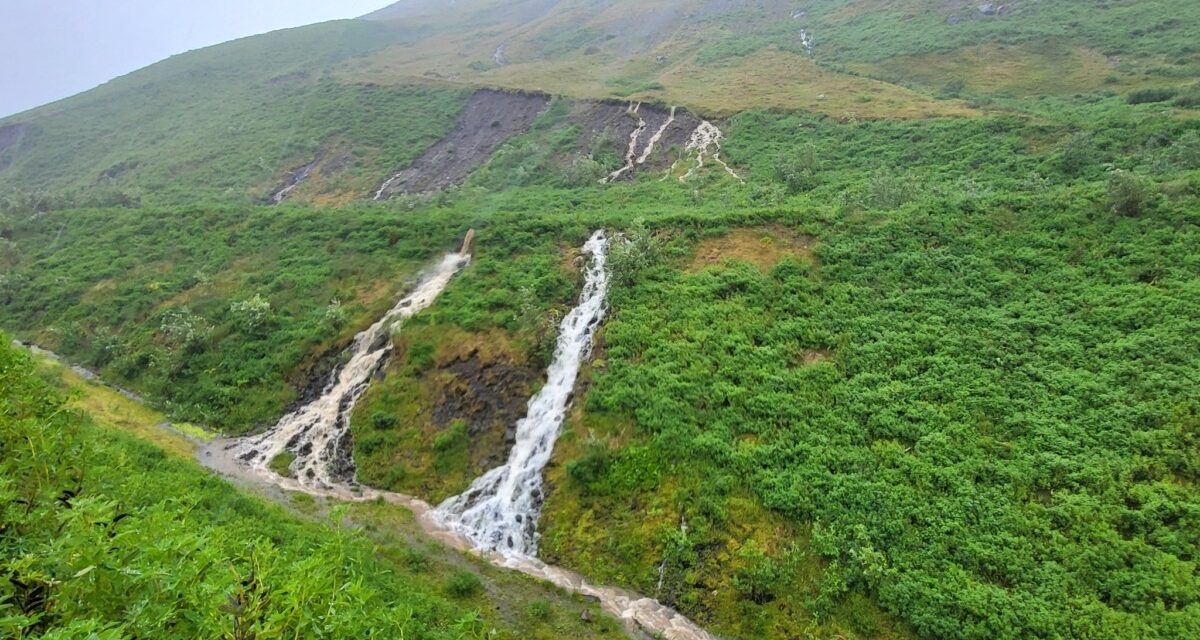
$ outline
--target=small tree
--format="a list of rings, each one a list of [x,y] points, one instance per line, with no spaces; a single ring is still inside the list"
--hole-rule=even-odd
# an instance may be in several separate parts
[[[775,167],[778,176],[792,194],[810,190],[818,186],[817,171],[819,167],[819,158],[816,147],[811,142],[803,145],[793,153],[784,155],[777,159]]]
[[[632,284],[644,270],[657,263],[661,252],[661,240],[647,228],[643,219],[639,218],[635,220],[626,232],[623,239],[616,239],[609,252],[608,265],[614,281],[620,284]]]
[[[1136,216],[1142,213],[1151,205],[1154,194],[1153,186],[1146,178],[1124,170],[1115,170],[1109,174],[1107,186],[1107,197],[1108,205],[1115,214],[1126,216]]]
[[[1090,134],[1085,132],[1070,134],[1060,145],[1060,166],[1065,173],[1072,176],[1081,174],[1086,168],[1097,163],[1097,150]]]
[[[256,333],[270,320],[271,310],[271,304],[258,293],[252,299],[233,302],[230,307],[230,312],[238,326],[247,333]]]

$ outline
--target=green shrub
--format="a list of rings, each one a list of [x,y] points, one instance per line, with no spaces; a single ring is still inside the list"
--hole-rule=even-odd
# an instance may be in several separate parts
[[[1126,216],[1136,216],[1144,212],[1152,203],[1155,193],[1153,184],[1146,178],[1125,170],[1117,170],[1110,173],[1107,182],[1107,202],[1110,210],[1119,215]]]
[[[399,421],[395,415],[381,411],[377,411],[371,414],[371,423],[376,429],[385,430],[393,429],[398,425]]]
[[[447,581],[445,587],[446,592],[453,597],[463,599],[478,595],[483,589],[483,584],[479,577],[474,573],[464,570],[459,570],[452,575]]]
[[[586,491],[593,491],[597,484],[604,479],[613,460],[613,456],[604,442],[596,440],[591,440],[585,444],[584,454],[566,464],[566,469],[569,477]]]
[[[1147,88],[1133,91],[1126,96],[1126,102],[1129,104],[1139,104],[1165,102],[1174,98],[1178,95],[1178,90],[1171,88]]]

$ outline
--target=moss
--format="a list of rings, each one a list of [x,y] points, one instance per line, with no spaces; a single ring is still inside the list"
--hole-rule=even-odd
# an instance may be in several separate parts
[[[290,478],[295,476],[290,466],[294,463],[296,457],[295,453],[285,451],[275,456],[269,463],[268,467],[271,471],[281,476]]]

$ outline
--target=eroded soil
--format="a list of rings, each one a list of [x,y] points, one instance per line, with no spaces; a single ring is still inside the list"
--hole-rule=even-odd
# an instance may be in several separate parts
[[[479,90],[468,100],[453,131],[428,149],[410,166],[395,174],[382,184],[374,195],[375,200],[386,199],[397,194],[434,192],[460,183],[474,170],[487,161],[501,144],[515,136],[527,131],[549,103],[550,98],[545,95]]]

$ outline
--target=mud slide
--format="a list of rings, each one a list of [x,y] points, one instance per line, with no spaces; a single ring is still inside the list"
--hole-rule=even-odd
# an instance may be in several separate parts
[[[453,131],[433,145],[410,166],[400,171],[385,181],[373,195],[374,200],[384,200],[397,194],[433,192],[461,183],[473,170],[484,164],[502,144],[515,136],[528,131],[537,116],[543,112],[550,100],[548,96],[510,93],[491,90],[479,90],[471,97],[463,110]]]
[[[689,114],[672,107],[669,111],[643,104],[632,104],[618,111],[619,106],[608,103],[596,103],[594,106],[581,112],[579,119],[594,133],[607,130],[628,141],[624,165],[603,179],[602,183],[611,183],[632,178],[639,170],[653,167],[656,150],[686,146],[691,133],[701,122]],[[613,117],[613,113],[619,113],[618,117]]]
[[[285,181],[270,194],[269,198],[269,202],[276,204],[280,203],[298,186],[311,175],[312,171],[317,167],[323,158],[323,153],[316,155],[316,158],[307,164],[288,171]]]

